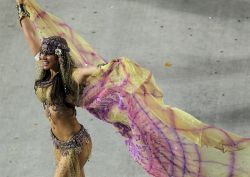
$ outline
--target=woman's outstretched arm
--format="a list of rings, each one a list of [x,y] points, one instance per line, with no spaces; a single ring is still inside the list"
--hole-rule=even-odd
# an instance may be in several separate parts
[[[25,36],[26,40],[27,41],[30,48],[33,56],[34,56],[38,53],[40,49],[41,43],[37,34],[29,18],[30,17],[24,17],[21,21],[21,27]],[[29,1],[27,0],[16,0],[17,5],[24,4],[25,6],[25,1]]]
[[[91,66],[89,67],[83,68],[79,68],[75,69],[75,70],[72,74],[73,81],[74,79],[78,84],[85,83],[87,78],[93,74],[99,71],[99,70],[103,70],[102,69],[101,67]]]

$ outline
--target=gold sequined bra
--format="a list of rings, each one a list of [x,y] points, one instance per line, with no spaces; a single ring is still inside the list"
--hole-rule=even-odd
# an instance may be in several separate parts
[[[75,106],[73,97],[69,95],[66,96],[66,102],[73,106],[72,107],[68,107],[64,105],[60,104],[52,104],[51,95],[52,86],[53,86],[56,77],[58,77],[58,72],[52,79],[48,81],[44,81],[38,84],[38,86],[36,86],[35,91],[38,98],[43,104],[44,109],[47,111],[49,118],[51,114],[50,115],[49,106],[52,106],[53,110],[53,111],[57,111],[59,112],[66,109],[70,108],[73,109],[75,115],[76,113]]]

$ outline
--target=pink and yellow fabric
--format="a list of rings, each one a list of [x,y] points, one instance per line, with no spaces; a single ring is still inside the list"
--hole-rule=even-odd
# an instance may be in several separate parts
[[[60,35],[66,39],[71,49],[71,54],[80,67],[86,67],[85,64],[90,65],[96,65],[100,63],[108,63],[103,66],[103,71],[98,72],[91,76],[90,82],[85,88],[81,96],[82,102],[82,107],[86,109],[97,118],[114,125],[123,137],[131,155],[148,173],[155,177],[250,177],[250,138],[243,138],[227,131],[201,122],[191,115],[177,108],[165,104],[163,100],[164,94],[155,81],[151,71],[139,65],[134,61],[127,58],[123,57],[107,62],[97,54],[86,41],[77,34],[74,30],[61,20],[53,15],[41,9],[35,0],[28,0],[28,9],[31,13],[31,19],[41,39],[53,35]]]

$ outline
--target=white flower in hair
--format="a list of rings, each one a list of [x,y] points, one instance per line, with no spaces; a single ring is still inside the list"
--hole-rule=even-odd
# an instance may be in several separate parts
[[[56,48],[55,50],[55,54],[59,56],[63,55],[62,54],[62,50],[60,48]]]

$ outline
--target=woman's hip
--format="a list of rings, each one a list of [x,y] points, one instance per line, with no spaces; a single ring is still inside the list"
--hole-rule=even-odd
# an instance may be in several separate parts
[[[85,154],[89,152],[89,156],[91,152],[92,147],[92,143],[91,138],[88,132],[84,127],[82,124],[80,124],[81,128],[78,132],[73,135],[69,140],[65,141],[59,140],[54,134],[50,128],[50,132],[52,140],[55,150],[61,154],[63,156],[69,155],[73,153],[80,154]],[[83,151],[85,152],[82,152]]]

